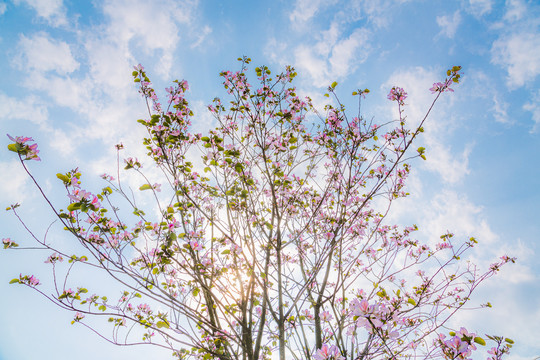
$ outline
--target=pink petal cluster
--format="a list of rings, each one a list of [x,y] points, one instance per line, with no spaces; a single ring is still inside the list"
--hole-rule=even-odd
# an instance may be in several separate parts
[[[9,238],[3,238],[2,241],[2,243],[4,247],[4,249],[15,247],[18,247],[18,244],[13,241]]]
[[[17,152],[22,155],[26,155],[24,160],[31,160],[42,161],[38,155],[39,151],[37,148],[38,147],[37,143],[31,144],[25,144],[30,141],[35,141],[31,137],[27,137],[19,136],[13,137],[7,134],[8,138],[16,143],[21,149]]]
[[[328,360],[326,359],[335,360],[345,360],[345,357],[342,356],[337,346],[333,345],[329,347],[327,344],[323,344],[321,348],[317,350],[313,357],[314,360]]]
[[[403,88],[398,87],[394,86],[390,91],[387,97],[389,100],[393,101],[397,101],[400,105],[404,105],[404,101],[407,97],[407,93],[405,92]]]
[[[439,334],[439,338],[435,341],[441,348],[446,359],[464,359],[462,360],[470,359],[472,352],[477,349],[474,343],[475,333],[469,333],[466,329],[462,327],[459,332],[449,339],[447,341],[444,334]]]

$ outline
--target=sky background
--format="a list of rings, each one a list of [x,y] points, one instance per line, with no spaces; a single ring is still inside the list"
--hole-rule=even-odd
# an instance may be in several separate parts
[[[427,147],[427,161],[415,160],[408,187],[411,197],[396,203],[393,212],[394,221],[419,224],[421,236],[429,240],[449,230],[464,239],[474,235],[480,242],[470,256],[483,269],[504,253],[518,258],[517,264],[507,266],[498,276],[485,283],[472,301],[476,305],[490,301],[494,308],[460,314],[456,321],[477,333],[502,334],[517,341],[509,360],[533,359],[540,354],[540,266],[539,257],[540,209],[540,6],[537,1],[456,0],[268,1],[17,0],[0,2],[0,145],[0,207],[17,202],[28,225],[42,238],[53,218],[6,145],[10,142],[4,134],[32,136],[38,143],[43,161],[27,164],[59,207],[66,202],[55,174],[80,166],[87,181],[100,185],[97,175],[115,170],[115,144],[123,142],[129,154],[143,158],[140,142],[145,130],[134,121],[145,116],[145,107],[131,79],[132,65],[143,63],[159,94],[175,79],[186,79],[190,85],[188,96],[195,113],[193,128],[201,132],[215,125],[205,108],[215,96],[224,96],[219,71],[239,69],[238,56],[251,56],[252,68],[266,63],[276,73],[290,63],[299,73],[296,83],[300,94],[311,96],[317,104],[323,104],[325,87],[338,80],[337,94],[355,115],[355,100],[350,93],[359,88],[372,90],[362,105],[363,114],[381,124],[395,117],[395,107],[385,96],[393,85],[402,86],[409,94],[405,113],[413,124],[424,114],[434,96],[428,90],[452,65],[461,65],[465,76],[454,92],[438,103],[417,146]],[[81,326],[69,325],[73,315],[56,308],[25,287],[6,284],[20,273],[48,274],[44,261],[48,254],[0,250],[0,360],[69,359],[128,359],[168,358],[169,353],[150,347],[118,348],[108,344]],[[30,245],[29,237],[11,214],[1,211],[0,238],[9,237],[22,245]],[[48,237],[72,246],[60,233],[53,230]]]

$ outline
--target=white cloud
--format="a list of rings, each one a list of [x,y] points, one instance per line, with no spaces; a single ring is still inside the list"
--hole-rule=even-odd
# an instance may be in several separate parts
[[[205,25],[197,37],[196,41],[192,44],[191,43],[190,48],[196,48],[200,46],[208,36],[209,35],[212,33],[212,28],[207,25]]]
[[[535,79],[540,73],[540,33],[517,33],[506,36],[500,38],[494,42],[491,51],[491,62],[505,67],[508,73],[507,84],[511,89],[516,89]]]
[[[458,10],[451,16],[447,15],[441,16],[437,16],[436,21],[441,30],[439,34],[443,35],[449,38],[453,38],[461,21],[460,11]]]
[[[319,0],[297,0],[295,4],[294,9],[289,16],[289,20],[293,23],[293,26],[297,26],[302,25],[311,19],[320,9],[323,5],[328,3],[327,1]]]
[[[29,178],[18,161],[14,160],[9,160],[11,161],[0,162],[0,174],[4,174],[4,176],[0,176],[0,187],[3,191],[0,191],[0,201],[1,205],[20,203],[28,198],[29,194],[34,194],[30,190],[31,186]],[[9,176],[5,176],[5,174],[9,174]]]
[[[65,42],[51,38],[47,33],[41,32],[29,37],[21,35],[18,45],[18,53],[13,60],[16,66],[20,69],[29,72],[36,72],[41,73],[53,71],[63,75],[73,72],[79,68],[79,64],[73,56],[69,45]]]
[[[367,17],[368,20],[377,27],[385,27],[391,24],[392,15],[396,13],[398,6],[409,1],[410,0],[357,0],[350,2],[351,10],[347,9],[346,11],[350,11],[356,18]]]
[[[155,54],[155,51],[161,51],[161,58],[156,69],[164,78],[168,78],[172,65],[172,58],[180,39],[180,31],[178,24],[187,24],[191,21],[195,3],[189,2],[179,2],[170,0],[157,3],[140,0],[106,0],[102,10],[109,19],[106,31],[107,38],[117,44],[122,48],[127,48],[130,43],[147,54]]]
[[[2,2],[0,4],[0,16],[4,14],[6,12],[7,8],[7,7],[6,3]]]
[[[48,111],[46,106],[40,99],[35,96],[30,96],[20,99],[10,97],[0,92],[0,107],[2,110],[0,113],[0,120],[28,120],[36,124],[43,125],[45,124],[48,118]]]
[[[286,43],[282,41],[278,41],[276,38],[272,37],[268,41],[264,49],[264,55],[268,58],[273,62],[277,63],[282,66],[292,63],[292,59],[288,58],[287,57],[288,52],[286,52],[287,47]]]
[[[129,87],[133,86],[131,73],[132,71],[133,61],[130,61],[130,54],[127,48],[127,44],[122,46],[114,43],[108,39],[104,39],[97,37],[89,37],[85,42],[85,49],[88,55],[88,62],[91,67],[89,73],[93,82],[106,94],[112,95],[116,98],[120,97],[124,98],[130,92],[124,91]]]
[[[504,15],[504,20],[511,22],[515,22],[521,19],[526,15],[527,9],[526,4],[521,0],[506,0],[506,11]]]
[[[55,75],[46,76],[39,74],[34,74],[26,79],[25,84],[29,89],[45,91],[58,105],[69,108],[77,112],[84,112],[94,105],[90,101],[92,98],[92,88],[91,84],[78,79]]]
[[[533,133],[537,131],[539,126],[540,126],[540,90],[537,90],[533,95],[531,101],[523,105],[523,109],[532,113],[532,120],[534,121],[534,125],[530,132]]]
[[[465,79],[464,86],[467,92],[466,96],[480,98],[480,101],[485,101],[485,105],[483,107],[490,110],[492,112],[488,116],[493,116],[496,122],[506,124],[510,124],[514,121],[508,115],[509,104],[500,93],[496,87],[492,86],[486,86],[491,80],[489,76],[482,71],[473,68],[467,71],[467,78]]]
[[[479,17],[480,17],[491,12],[493,5],[493,0],[469,0],[469,7],[470,11],[474,16]]]
[[[493,97],[493,106],[491,109],[495,118],[496,121],[500,123],[509,123],[511,122],[508,116],[508,111],[509,103],[503,100],[502,101],[496,93]]]
[[[424,214],[426,220],[425,223],[426,232],[430,234],[442,234],[450,230],[453,233],[459,238],[468,238],[472,236],[477,237],[482,244],[491,245],[498,241],[498,235],[492,231],[483,214],[483,209],[469,201],[465,195],[449,190],[443,190],[431,200],[428,213]]]
[[[52,26],[56,27],[64,25],[67,25],[66,10],[63,4],[63,0],[13,0],[15,5],[19,5],[23,3],[32,8],[36,11],[39,17],[43,18]]]
[[[295,51],[295,62],[299,68],[309,73],[312,79],[314,85],[320,87],[329,85],[333,81],[342,78],[354,70],[356,66],[364,62],[369,51],[369,32],[361,28],[355,29],[350,36],[340,39],[340,32],[336,23],[333,23],[329,29],[321,34],[321,38],[315,45],[300,45]]]

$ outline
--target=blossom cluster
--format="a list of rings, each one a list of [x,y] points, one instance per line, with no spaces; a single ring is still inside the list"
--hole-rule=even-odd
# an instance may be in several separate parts
[[[387,96],[388,99],[392,101],[397,101],[400,105],[404,105],[404,101],[407,97],[407,94],[403,88],[398,87],[394,86],[392,88]]]
[[[477,349],[474,342],[477,337],[475,333],[469,333],[466,329],[462,327],[458,333],[451,333],[452,337],[446,341],[446,336],[443,334],[439,334],[439,337],[435,340],[436,344],[441,348],[446,359],[450,359],[452,360],[457,359],[470,360],[470,357],[473,351]]]
[[[19,279],[19,283],[24,284],[26,284],[32,287],[34,287],[38,285],[40,285],[40,281],[33,275],[24,275],[20,274]]]
[[[8,150],[16,152],[19,154],[25,156],[24,160],[34,160],[39,161],[42,159],[38,156],[39,150],[36,148],[38,147],[37,143],[31,144],[26,144],[30,141],[35,141],[30,137],[19,136],[13,137],[8,134],[7,135],[9,139],[16,143],[8,145]]]
[[[16,247],[20,246],[9,238],[4,238],[3,237],[2,242],[4,249]]]
[[[321,348],[317,350],[313,356],[313,360],[344,360],[347,359],[343,356],[341,354],[338,347],[334,345],[328,346],[327,344],[323,344]]]

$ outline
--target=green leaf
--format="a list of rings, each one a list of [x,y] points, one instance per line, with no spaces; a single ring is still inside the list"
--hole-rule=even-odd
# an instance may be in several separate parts
[[[9,284],[20,283],[20,280],[17,278],[13,279],[9,282]]]
[[[67,184],[70,183],[70,179],[66,175],[59,173],[55,175],[57,176],[56,177],[61,180],[65,183]]]
[[[193,293],[193,296],[197,296],[200,291],[200,290],[199,288],[195,288],[192,293]]]
[[[71,203],[67,208],[67,210],[71,212],[72,211],[79,210],[81,207],[81,203],[79,202],[75,202],[77,203]]]
[[[414,299],[410,298],[409,298],[407,302],[412,305],[415,306],[416,306],[416,303]]]
[[[334,89],[335,89],[338,84],[335,80],[331,85],[331,88]]]
[[[510,344],[514,344],[514,341],[513,340],[509,338],[505,338],[505,342],[506,342]]]
[[[487,345],[486,344],[485,340],[483,338],[479,337],[475,337],[474,340],[474,342],[483,346]]]
[[[237,163],[236,165],[235,163],[235,168],[236,172],[240,173],[241,171],[242,173],[243,168],[244,168],[242,164],[241,163]]]
[[[20,146],[16,146],[18,145],[14,143],[13,144],[9,144],[7,147],[10,151],[18,153],[20,149]]]
[[[164,327],[168,329],[169,328],[170,328],[169,324],[167,322],[163,321],[158,321],[156,324],[158,328],[162,328]]]
[[[152,189],[152,186],[149,184],[145,184],[143,185],[138,189],[142,191]]]

